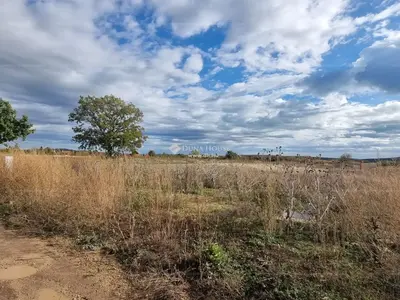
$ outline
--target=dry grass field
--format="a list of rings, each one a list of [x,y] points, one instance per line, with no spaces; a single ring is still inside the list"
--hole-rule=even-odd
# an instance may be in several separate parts
[[[8,226],[44,235],[61,235],[71,238],[83,249],[100,251],[106,255],[114,255],[131,279],[133,299],[374,299],[400,299],[400,168],[392,167],[366,168],[362,170],[318,166],[263,162],[246,163],[225,161],[148,158],[144,159],[115,159],[60,157],[33,155],[15,155],[14,164],[11,171],[0,165],[0,216]],[[292,219],[292,211],[300,213],[305,212],[309,220]]]

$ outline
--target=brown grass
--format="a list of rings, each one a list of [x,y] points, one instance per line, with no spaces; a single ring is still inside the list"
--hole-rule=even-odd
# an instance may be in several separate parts
[[[134,299],[310,299],[322,297],[321,290],[332,299],[396,299],[400,296],[399,277],[394,264],[400,262],[400,169],[392,167],[353,171],[332,168],[327,171],[310,166],[284,166],[270,168],[267,162],[249,164],[191,160],[133,159],[108,160],[91,157],[82,158],[29,155],[16,155],[12,172],[0,165],[0,210],[9,225],[20,226],[39,233],[68,235],[80,245],[90,249],[98,247],[105,252],[115,254],[132,277]],[[301,211],[306,209],[313,219],[309,222],[297,222],[291,219],[279,220],[285,209]],[[367,294],[369,298],[362,296],[360,288]],[[366,287],[361,283],[368,282]]]

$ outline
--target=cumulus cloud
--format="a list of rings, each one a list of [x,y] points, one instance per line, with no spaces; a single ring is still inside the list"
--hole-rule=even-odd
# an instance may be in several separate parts
[[[387,38],[383,41],[375,42],[371,47],[367,48],[361,52],[360,59],[356,62],[354,67],[356,71],[355,78],[358,82],[369,85],[375,86],[387,92],[400,93],[400,33],[397,37]]]
[[[257,153],[263,148],[281,145],[290,152],[305,151],[334,153],[347,150],[373,153],[378,146],[392,153],[398,146],[400,108],[399,99],[375,104],[367,104],[351,99],[351,95],[374,91],[385,91],[399,95],[399,32],[390,27],[389,19],[398,14],[398,4],[383,8],[380,13],[353,18],[348,13],[350,1],[306,0],[285,1],[221,0],[189,1],[134,0],[110,1],[105,0],[35,1],[16,0],[0,2],[0,97],[10,100],[19,112],[28,114],[38,131],[28,139],[27,146],[47,146],[72,147],[70,140],[72,133],[66,117],[77,103],[80,95],[103,95],[111,93],[135,104],[145,112],[145,127],[150,138],[145,147],[166,150],[172,142],[187,143],[208,143],[237,149],[244,152]],[[321,64],[326,53],[366,24],[372,26],[374,42],[360,53],[359,59],[350,67],[331,74],[324,69],[312,74]],[[207,52],[195,43],[206,31],[224,32],[224,41],[216,41]],[[384,21],[379,28],[372,25]]]
[[[258,1],[254,0],[219,0],[191,1],[187,0],[166,2],[159,0],[151,0],[159,15],[170,17],[173,31],[181,37],[189,37],[208,30],[211,26],[228,26],[229,30],[223,46],[217,54],[225,66],[235,66],[243,60],[246,67],[252,70],[269,68],[291,70],[297,72],[308,72],[321,62],[321,55],[329,50],[332,44],[336,43],[342,38],[354,32],[356,28],[352,19],[345,15],[345,11],[349,4],[348,0],[331,1],[327,0],[299,0],[288,2],[277,0]]]
[[[184,68],[184,69],[189,72],[199,73],[203,68],[203,63],[202,56],[199,54],[194,54],[187,58]]]
[[[376,22],[381,21],[390,17],[400,15],[400,3],[396,3],[386,8],[380,12],[376,14],[369,14],[365,16],[360,17],[355,20],[355,23],[359,25],[370,22]]]
[[[218,126],[230,132],[242,132],[240,136],[245,138],[240,143],[247,143],[246,136],[262,138],[268,145],[270,140],[279,140],[279,144],[287,148],[296,148],[296,143],[304,143],[316,150],[322,147],[345,147],[357,151],[373,152],[375,147],[389,145],[399,147],[399,133],[400,103],[396,101],[386,102],[375,106],[349,101],[344,95],[336,94],[331,94],[318,103],[314,103],[298,101],[285,101],[281,99],[266,101],[261,98],[246,96],[240,109],[244,109],[244,113],[236,114],[237,108],[232,112],[225,110]],[[228,139],[232,136],[226,134],[219,139],[224,140]],[[281,138],[276,139],[277,135]]]
[[[317,72],[303,80],[300,84],[306,87],[308,93],[316,93],[320,95],[325,95],[335,91],[351,94],[368,91],[379,90],[395,94],[400,93],[400,32],[385,30],[381,32],[385,39],[374,42],[371,46],[361,51],[359,59],[353,63],[352,68],[330,72]]]
[[[29,111],[30,107],[38,103],[54,107],[63,108],[65,113],[75,105],[80,95],[90,94],[101,95],[108,93],[113,93],[135,103],[145,111],[154,112],[154,104],[157,103],[160,111],[167,109],[170,101],[163,93],[163,89],[197,83],[201,79],[198,75],[175,66],[194,50],[178,47],[160,46],[150,54],[142,49],[148,45],[139,45],[135,42],[119,46],[106,28],[110,28],[113,24],[103,18],[105,14],[120,10],[121,7],[112,6],[109,1],[33,2],[26,6],[24,0],[2,2],[0,16],[3,24],[0,28],[0,63],[2,70],[0,77],[0,91],[2,97],[10,99],[20,107],[22,111]],[[59,118],[59,122],[66,122],[67,113],[64,118]],[[102,19],[98,28],[94,20]],[[134,25],[127,23],[130,29]],[[126,5],[127,9],[133,7]]]

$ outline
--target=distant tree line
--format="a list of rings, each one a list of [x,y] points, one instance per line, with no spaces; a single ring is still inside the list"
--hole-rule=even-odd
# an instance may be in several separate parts
[[[137,155],[139,150],[148,137],[144,135],[144,128],[140,125],[143,121],[143,112],[133,104],[127,103],[121,99],[112,95],[107,95],[102,97],[86,96],[81,96],[78,102],[78,106],[68,115],[68,121],[76,124],[72,129],[75,134],[71,140],[78,143],[80,151],[45,148],[34,149],[37,153],[53,154],[67,153],[71,155],[85,155],[94,154],[105,155],[109,157],[113,157],[128,153],[132,155]],[[20,139],[25,140],[27,136],[35,132],[35,130],[26,115],[18,119],[16,111],[9,102],[0,98],[0,145],[4,145],[10,147],[9,143]],[[279,146],[274,149],[263,148],[261,156],[260,152],[255,156],[244,156],[241,158],[256,159],[262,159],[266,157],[271,161],[292,160],[293,157],[283,156],[282,146]],[[237,159],[241,156],[229,149],[223,158],[230,159]],[[349,162],[352,158],[351,154],[345,153],[339,157],[339,161],[343,163]],[[191,152],[191,156],[199,156],[202,154],[196,149]],[[155,150],[150,150],[146,155],[150,157],[156,156]],[[294,158],[298,160],[303,158],[299,154]],[[185,157],[184,153],[175,155]],[[163,153],[162,156],[170,156],[172,155]],[[18,149],[18,143],[13,148]],[[316,158],[321,159],[321,154]]]

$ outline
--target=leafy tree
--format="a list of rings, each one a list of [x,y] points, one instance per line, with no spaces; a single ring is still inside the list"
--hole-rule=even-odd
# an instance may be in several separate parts
[[[44,148],[44,153],[50,155],[55,154],[55,151],[49,147],[45,147],[47,148]]]
[[[197,149],[195,149],[191,151],[191,155],[200,155],[201,154],[199,150]]]
[[[154,150],[150,150],[148,153],[148,155],[152,157],[155,156],[156,156],[156,154]]]
[[[230,150],[228,151],[227,152],[225,156],[225,158],[230,159],[236,159],[240,156],[238,154]]]
[[[345,162],[350,160],[352,159],[352,155],[348,153],[345,153],[341,155],[339,159],[341,162]]]
[[[69,121],[77,124],[72,130],[77,134],[73,137],[73,141],[81,144],[79,148],[93,151],[104,150],[107,156],[115,156],[124,152],[129,151],[134,154],[137,149],[141,147],[147,137],[143,135],[144,128],[139,125],[143,119],[143,114],[135,105],[125,103],[123,100],[112,95],[107,95],[103,97],[81,96],[79,102],[79,106],[72,111],[69,115]]]
[[[10,103],[0,98],[0,144],[6,145],[6,143],[14,141],[20,138],[24,141],[28,135],[34,133],[35,130],[31,127],[33,126],[29,121],[27,116],[23,115],[21,119],[17,119],[16,111],[12,107]]]

